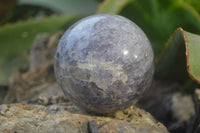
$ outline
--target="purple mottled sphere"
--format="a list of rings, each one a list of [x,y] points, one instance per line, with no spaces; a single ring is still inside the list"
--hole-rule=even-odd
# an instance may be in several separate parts
[[[154,57],[151,45],[148,39],[144,33],[136,24],[125,18],[117,15],[102,14],[100,15],[95,15],[87,17],[77,22],[66,31],[59,42],[55,56],[55,61],[54,65],[57,81],[66,96],[74,103],[87,111],[99,114],[105,114],[124,109],[133,104],[134,104],[150,86],[152,81],[154,70]]]

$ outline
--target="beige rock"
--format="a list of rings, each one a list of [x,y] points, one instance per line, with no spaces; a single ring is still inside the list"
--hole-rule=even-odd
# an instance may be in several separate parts
[[[20,133],[89,133],[87,132],[94,133],[168,133],[167,129],[160,123],[155,120],[150,114],[141,109],[134,107],[130,107],[132,108],[126,110],[126,111],[118,112],[118,115],[114,115],[113,118],[109,117],[91,116],[84,114],[71,113],[70,111],[66,110],[66,106],[60,105],[55,106],[51,105],[46,107],[41,105],[14,104],[13,104],[5,104],[0,106],[0,132],[5,133],[15,133],[13,132]],[[121,113],[121,116],[127,114],[124,114],[127,110],[130,110],[129,115],[130,117],[124,117],[124,120],[120,120],[119,114]]]

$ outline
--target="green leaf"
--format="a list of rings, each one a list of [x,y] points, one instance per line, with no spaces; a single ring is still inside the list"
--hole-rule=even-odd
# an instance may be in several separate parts
[[[46,8],[51,10],[57,13],[62,14],[88,14],[95,13],[99,3],[97,1],[91,0],[19,0],[19,5],[27,5],[38,6]]]
[[[192,79],[193,79],[200,84],[200,36],[198,35],[193,34],[188,32],[185,32],[186,40],[185,39],[186,43],[186,51],[187,61],[187,65],[188,71]]]
[[[46,18],[44,18],[40,20],[30,20],[9,25],[5,25],[5,26],[0,28],[0,43],[1,41],[0,50],[1,55],[0,58],[0,82],[7,82],[12,69],[17,67],[15,63],[20,62],[24,62],[24,59],[18,58],[27,52],[33,42],[35,37],[37,34],[47,32],[51,34],[56,32],[62,28],[65,27],[65,29],[80,17],[74,16],[66,16],[62,15],[64,16],[54,16]],[[16,58],[17,60],[14,59]],[[14,63],[11,62],[16,62]]]
[[[181,28],[178,28],[170,38],[165,47],[165,48],[156,59],[156,75],[160,78],[169,76],[171,78],[178,75],[181,78],[184,74],[186,67],[190,77],[198,83],[200,84],[200,51],[200,36],[195,34],[190,33],[185,31]],[[184,59],[186,59],[186,62],[184,62]],[[186,66],[187,63],[187,68]]]
[[[97,13],[101,14],[103,13],[116,14],[120,12],[123,8],[123,7],[129,3],[130,2],[134,0],[105,0],[99,7]]]

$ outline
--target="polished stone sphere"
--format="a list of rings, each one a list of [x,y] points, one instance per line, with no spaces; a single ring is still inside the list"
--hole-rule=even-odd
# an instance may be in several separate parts
[[[55,61],[54,65],[57,81],[66,96],[73,102],[82,108],[90,112],[101,114],[111,113],[120,110],[124,109],[133,104],[134,104],[150,86],[152,81],[154,70],[154,57],[151,45],[148,39],[144,33],[136,24],[121,16],[105,14],[100,14],[87,17],[77,22],[66,31],[59,42],[55,56]]]

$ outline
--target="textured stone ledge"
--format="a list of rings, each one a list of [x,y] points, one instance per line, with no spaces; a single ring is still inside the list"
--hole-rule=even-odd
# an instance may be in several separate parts
[[[76,114],[71,112],[67,109],[66,105],[51,105],[46,107],[41,105],[16,104],[15,104],[5,104],[0,106],[0,132],[3,133],[62,133],[168,133],[167,129],[163,125],[157,121],[148,113],[138,108],[132,106],[124,111],[120,111],[116,113],[112,116],[105,117],[97,116],[90,116],[86,114]]]

